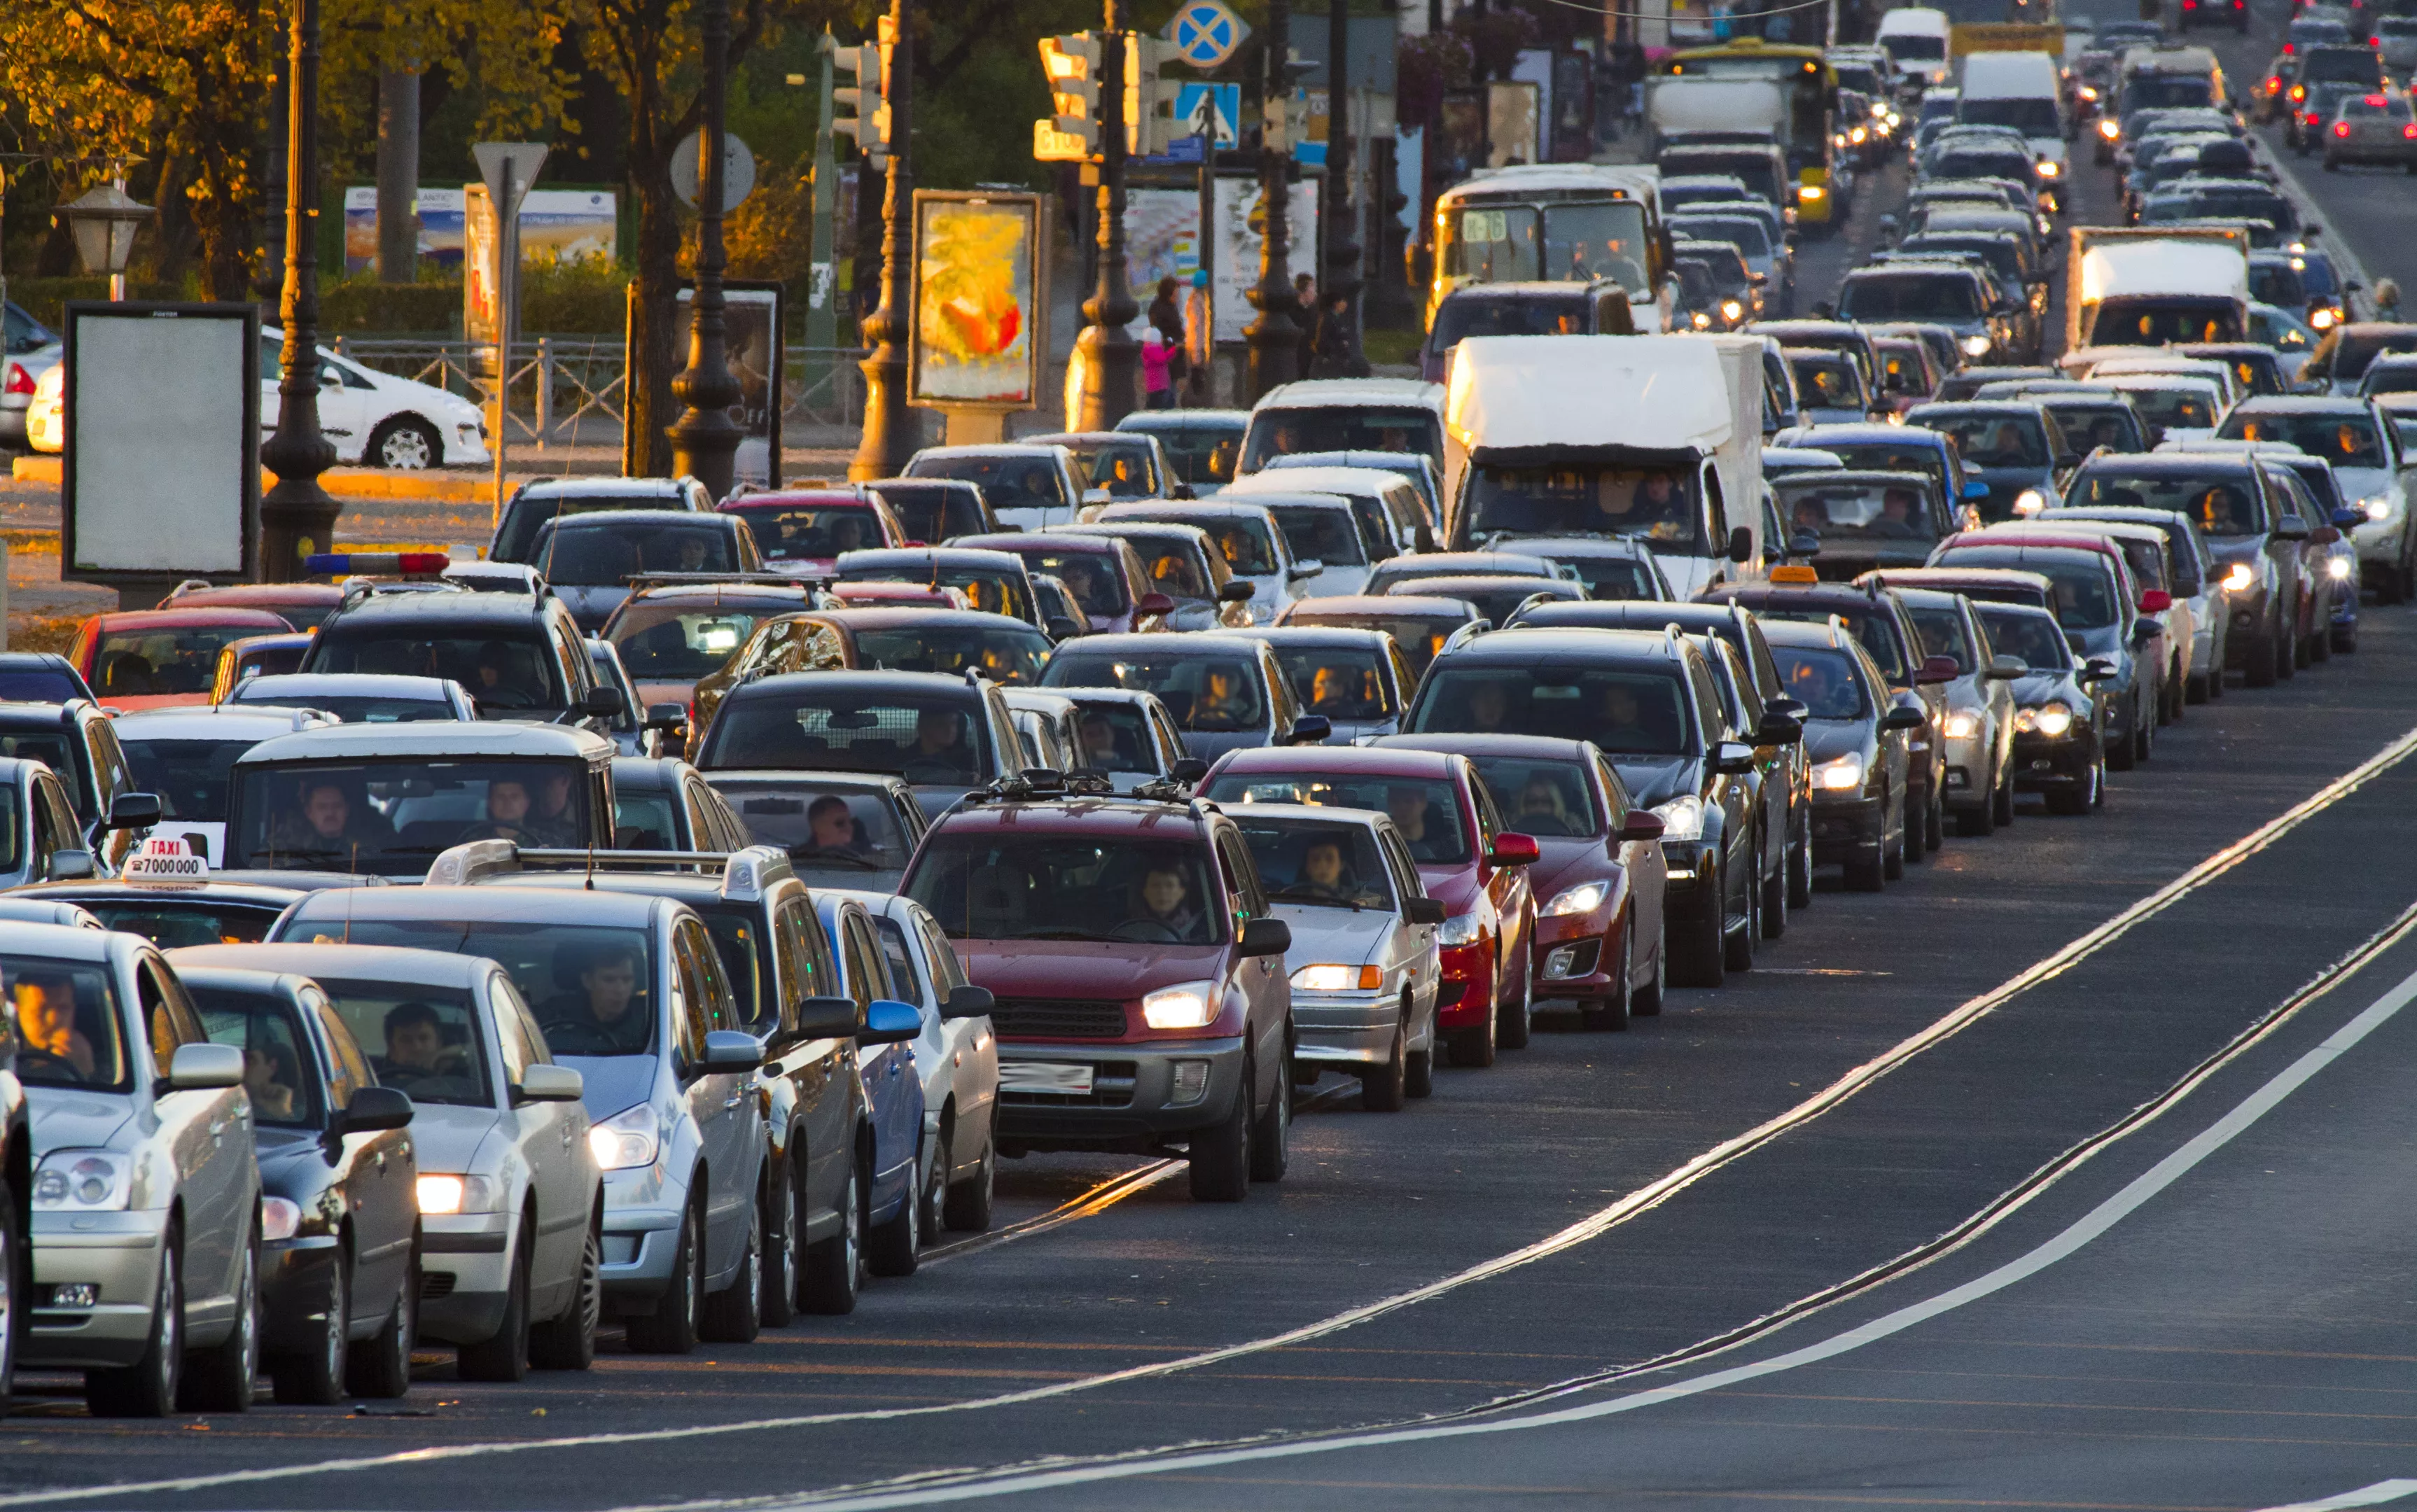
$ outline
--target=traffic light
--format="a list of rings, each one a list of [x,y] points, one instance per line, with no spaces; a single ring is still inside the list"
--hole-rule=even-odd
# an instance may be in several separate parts
[[[1042,38],[1038,45],[1053,99],[1054,119],[1047,123],[1055,138],[1062,143],[1079,143],[1083,157],[1095,156],[1100,149],[1100,115],[1102,82],[1103,74],[1101,40],[1094,33],[1082,33]]]
[[[1174,107],[1176,87],[1162,77],[1163,64],[1181,59],[1175,43],[1137,32],[1127,33],[1124,78],[1124,117],[1129,153],[1143,156],[1162,156],[1167,153],[1178,129]]]
[[[877,42],[833,49],[833,70],[856,80],[855,87],[833,89],[833,134],[851,139],[873,166],[885,164],[890,141],[891,118],[886,97],[886,84],[892,37],[890,20],[882,16]]]

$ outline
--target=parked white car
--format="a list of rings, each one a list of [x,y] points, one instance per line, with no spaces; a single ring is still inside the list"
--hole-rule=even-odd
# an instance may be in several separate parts
[[[489,462],[482,413],[477,405],[442,388],[377,371],[321,348],[320,426],[336,449],[338,463],[405,470],[448,466],[482,466]],[[64,449],[66,429],[63,401],[64,363],[40,375],[25,417],[27,444],[38,452],[57,453]],[[281,332],[264,326],[261,339],[259,416],[264,438],[279,421]]]

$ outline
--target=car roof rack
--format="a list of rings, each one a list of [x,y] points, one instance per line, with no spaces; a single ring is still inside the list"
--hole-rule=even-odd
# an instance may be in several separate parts
[[[720,892],[726,900],[753,900],[775,883],[794,873],[787,854],[776,846],[750,845],[736,852],[525,847],[507,839],[494,839],[464,842],[441,853],[430,869],[427,886],[466,885],[494,877],[538,870],[561,871],[583,869],[590,872],[675,871],[692,875],[721,869]]]
[[[632,575],[623,580],[633,593],[651,587],[732,584],[786,586],[814,589],[838,581],[835,573],[776,572],[772,571],[742,572],[648,572]]]

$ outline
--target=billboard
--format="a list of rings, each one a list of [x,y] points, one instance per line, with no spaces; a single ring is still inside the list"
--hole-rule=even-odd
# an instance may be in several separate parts
[[[525,193],[519,219],[524,261],[542,255],[567,260],[596,256],[609,259],[617,255],[617,193],[606,190],[536,189]],[[462,265],[466,248],[465,205],[467,189],[422,188],[416,194],[420,256],[452,268]],[[349,275],[364,274],[375,265],[378,221],[375,187],[355,186],[346,189],[344,203],[345,271]]]
[[[1239,341],[1255,310],[1247,298],[1259,278],[1265,229],[1259,182],[1255,177],[1220,176],[1215,185],[1216,234],[1211,269],[1217,341]],[[1146,310],[1161,276],[1175,276],[1185,290],[1198,263],[1199,203],[1195,189],[1136,189],[1127,191],[1127,276],[1137,303]],[[1289,185],[1288,240],[1291,272],[1314,271],[1317,219],[1317,183],[1305,181]],[[1136,340],[1147,327],[1146,314],[1130,327]]]
[[[915,289],[909,351],[909,403],[934,407],[1016,410],[1037,408],[1040,352],[1045,329],[1036,338],[1035,324],[1046,320],[1041,234],[1042,219],[1039,196],[1000,192],[918,191],[914,203]]]
[[[783,362],[785,307],[781,284],[755,280],[724,280],[724,337],[727,366],[739,384],[740,399],[729,413],[743,433],[734,463],[734,480],[774,489],[781,488],[782,419],[784,403]],[[681,340],[677,350],[683,368],[692,341],[692,287],[683,282],[676,295]]]

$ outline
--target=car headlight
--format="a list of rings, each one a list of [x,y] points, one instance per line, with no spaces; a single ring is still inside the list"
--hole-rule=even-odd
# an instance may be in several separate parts
[[[1482,922],[1475,911],[1450,915],[1439,930],[1438,945],[1447,947],[1464,947],[1479,943],[1483,933]]]
[[[2058,177],[2060,173],[2060,165],[2055,161],[2042,159],[2035,164],[2035,170],[2038,175],[2045,179],[2052,179]]]
[[[1708,329],[1710,324],[1710,317],[1708,312],[1696,311],[1692,316],[1692,324],[1699,329]]]
[[[2335,324],[2337,317],[2335,312],[2328,308],[2320,308],[2309,313],[2308,324],[2311,329],[2319,332],[2326,330]]]
[[[1829,792],[1847,792],[1861,789],[1864,782],[1865,767],[1862,757],[1857,754],[1849,754],[1815,765],[1814,779],[1817,786]]]
[[[1201,1028],[1216,1020],[1223,997],[1219,982],[1199,981],[1180,984],[1152,991],[1143,998],[1143,1016],[1149,1028],[1164,1030]]]
[[[2049,506],[2045,495],[2037,489],[2026,489],[2016,496],[2013,506],[2014,513],[2018,517],[2028,517],[2039,515]]]
[[[1743,313],[1743,307],[1741,301],[1733,298],[1723,300],[1721,307],[1724,317],[1732,321],[1741,319]]]
[[[1817,202],[1825,198],[1825,190],[1819,186],[1805,185],[1800,187],[1798,193],[1800,202]]]
[[[1606,881],[1597,880],[1572,886],[1556,895],[1540,912],[1541,916],[1558,916],[1588,914],[1601,906],[1610,895],[1610,885]]]
[[[2111,143],[2118,139],[2121,133],[2120,124],[2115,118],[2102,118],[2099,124],[2099,130],[2103,138]]]
[[[260,1237],[266,1242],[280,1242],[292,1239],[299,1230],[302,1215],[299,1205],[288,1199],[275,1196],[264,1196],[261,1202]]]
[[[1704,828],[1706,809],[1700,795],[1688,794],[1679,795],[1650,810],[1664,821],[1665,829],[1664,841],[1694,841],[1701,839]]]
[[[1961,339],[1959,345],[1968,356],[1977,358],[1987,355],[1993,343],[1990,337],[1985,334],[1977,333]]]
[[[90,1150],[59,1150],[43,1157],[33,1181],[32,1207],[35,1211],[69,1212],[123,1211],[129,1205],[132,1170],[130,1156]]]
[[[2345,581],[2350,576],[2351,563],[2349,559],[2345,557],[2333,557],[2328,560],[2326,569],[2329,576],[2336,581]]]
[[[2017,712],[2016,729],[2027,733],[2033,732],[2050,738],[2061,737],[2072,729],[2075,718],[2072,709],[2059,700],[2034,708],[2026,708]]]
[[[1323,991],[1354,990],[1376,990],[1383,986],[1383,968],[1374,965],[1356,966],[1331,963],[1318,963],[1302,967],[1292,973],[1291,985],[1303,990]]]
[[[424,1172],[418,1177],[417,1195],[419,1211],[425,1215],[476,1214],[494,1211],[497,1185],[491,1177]]]
[[[2077,90],[2078,97],[2082,101],[2094,102],[2099,98],[2099,92],[2095,87],[2084,85]]]
[[[2235,593],[2246,592],[2257,584],[2257,572],[2248,563],[2234,563],[2227,568],[2222,580],[2222,586],[2227,591]]]
[[[588,1132],[589,1146],[600,1170],[609,1171],[643,1168],[654,1164],[661,1148],[661,1122],[652,1107],[643,1103],[591,1126]]]
[[[2376,494],[2361,500],[2360,506],[2370,522],[2379,522],[2387,519],[2392,511],[2392,500],[2387,494]]]
[[[1945,737],[1951,739],[1970,739],[1979,733],[1980,721],[1977,716],[1968,712],[1956,711],[1949,713],[1941,722],[1941,731]]]

